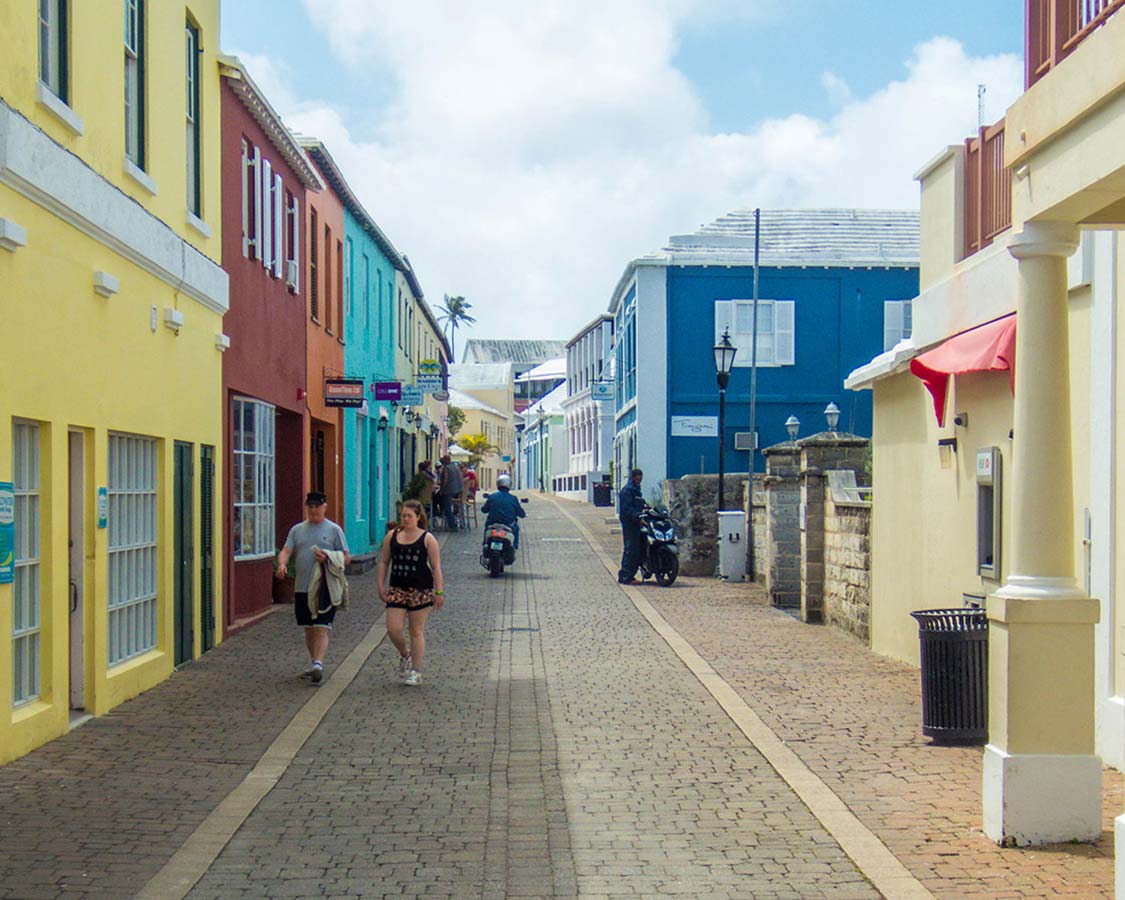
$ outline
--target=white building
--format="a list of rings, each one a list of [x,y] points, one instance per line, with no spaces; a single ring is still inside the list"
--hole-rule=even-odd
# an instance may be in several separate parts
[[[613,318],[604,313],[590,323],[568,342],[565,368],[567,396],[562,405],[565,422],[569,462],[566,472],[556,479],[555,493],[571,498],[593,502],[593,485],[610,476],[613,457],[614,411],[611,394],[600,399],[593,395],[599,390],[612,390]]]
[[[566,384],[560,384],[557,388],[526,409],[523,414],[524,429],[522,434],[520,474],[523,487],[545,491],[553,491],[558,477],[568,470],[567,439],[562,404],[566,397]]]

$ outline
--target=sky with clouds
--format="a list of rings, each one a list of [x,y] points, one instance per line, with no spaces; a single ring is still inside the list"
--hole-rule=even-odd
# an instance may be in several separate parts
[[[949,0],[937,11],[871,0],[814,0],[795,6],[778,0],[225,0],[222,49],[238,54],[291,129],[323,140],[369,212],[412,262],[433,307],[448,293],[465,295],[479,321],[469,337],[567,339],[605,308],[626,262],[735,208],[844,206],[917,208],[918,189],[911,175],[948,144],[958,143],[977,128],[977,84],[986,84],[984,119],[995,122],[1022,89],[1022,3]]]

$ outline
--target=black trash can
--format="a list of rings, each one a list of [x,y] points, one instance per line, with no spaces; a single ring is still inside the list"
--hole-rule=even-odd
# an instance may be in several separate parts
[[[593,483],[593,502],[596,507],[607,507],[612,505],[612,486],[608,483]]]
[[[922,732],[938,743],[986,743],[988,734],[988,621],[984,609],[964,609],[924,610],[911,613],[919,625],[923,719]]]

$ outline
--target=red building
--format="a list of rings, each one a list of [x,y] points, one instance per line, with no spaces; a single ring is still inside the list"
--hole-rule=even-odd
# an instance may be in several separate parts
[[[223,321],[230,344],[223,358],[225,479],[223,483],[225,516],[224,630],[228,632],[252,621],[274,603],[273,558],[292,525],[303,517],[303,499],[309,470],[307,332],[307,253],[305,240],[307,195],[319,193],[324,186],[302,149],[236,58],[222,57],[222,263],[229,276],[230,308]]]

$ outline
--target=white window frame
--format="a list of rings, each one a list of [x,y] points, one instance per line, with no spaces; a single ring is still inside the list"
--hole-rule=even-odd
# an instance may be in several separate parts
[[[364,465],[364,454],[367,441],[366,428],[367,417],[363,412],[357,410],[355,436],[355,498],[355,512],[354,519],[358,522],[366,521],[364,514],[364,499],[368,492],[366,482],[368,471]]]
[[[235,561],[270,557],[275,549],[275,439],[276,408],[272,405],[249,397],[238,396],[233,399],[232,456],[232,541]],[[248,436],[245,427],[248,410],[253,434]],[[251,539],[247,542],[247,525]],[[250,486],[247,490],[247,474]]]
[[[354,281],[352,267],[354,257],[352,240],[345,236],[344,243],[343,276],[344,306],[344,316],[349,319],[352,315],[354,307],[352,294]]]
[[[767,368],[795,365],[795,302],[790,300],[758,299],[758,348],[756,366]],[[726,301],[715,301],[715,341],[719,341],[728,328],[731,341],[737,349],[733,365],[737,368],[750,368],[755,362],[752,351],[753,335],[753,300],[735,299]],[[743,316],[746,329],[738,329],[739,311]]]
[[[125,156],[141,170],[145,170],[144,97],[145,63],[144,40],[144,0],[124,0],[124,37],[125,105]]]
[[[368,256],[365,252],[362,256],[363,297],[364,317],[364,325],[365,333],[370,328],[370,261]]]
[[[912,333],[912,300],[890,300],[884,302],[884,327],[883,350],[887,351],[891,349],[902,340],[910,337]]]
[[[158,444],[156,439],[136,435],[110,433],[109,438],[108,469],[108,667],[112,668],[157,647],[158,619]]]
[[[199,82],[200,69],[199,62],[199,50],[200,30],[188,19],[185,23],[185,45],[186,135],[186,192],[187,210],[197,217],[202,218],[201,138],[199,131],[199,105],[201,97]]]
[[[38,423],[17,421],[13,422],[13,479],[15,498],[14,515],[15,543],[13,592],[12,596],[13,706],[18,707],[36,700],[40,697],[41,655],[40,479],[40,431]]]
[[[68,50],[67,19],[67,0],[39,0],[39,81],[65,104],[68,100],[67,56]]]

